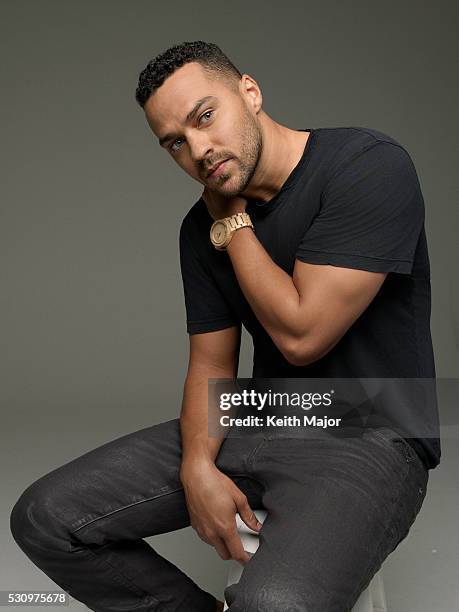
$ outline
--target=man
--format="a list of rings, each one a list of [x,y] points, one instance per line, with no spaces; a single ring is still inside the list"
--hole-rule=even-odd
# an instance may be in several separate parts
[[[11,512],[11,530],[20,547],[48,576],[91,609],[102,611],[125,609],[200,612],[221,610],[223,604],[156,552],[142,538],[190,526],[225,559],[234,558],[245,566],[240,582],[224,590],[230,612],[293,610],[336,612],[350,609],[389,553],[405,538],[424,501],[429,472],[441,459],[438,437],[403,437],[385,423],[356,437],[291,439],[266,433],[223,438],[208,435],[208,379],[237,377],[241,323],[254,339],[254,377],[293,378],[430,378],[435,376],[430,329],[430,282],[422,197],[411,158],[401,145],[382,132],[361,128],[289,129],[264,113],[260,88],[251,76],[240,73],[216,45],[199,41],[174,46],[149,63],[140,75],[136,97],[158,142],[183,170],[204,186],[203,193],[184,218],[180,231],[180,253],[190,344],[190,354],[180,417],[110,441],[46,475],[26,489]],[[244,552],[235,525],[236,511],[250,528],[260,531],[260,547],[252,559]],[[252,511],[257,507],[267,508],[268,516],[261,529]],[[430,419],[436,422],[435,406],[430,406]]]

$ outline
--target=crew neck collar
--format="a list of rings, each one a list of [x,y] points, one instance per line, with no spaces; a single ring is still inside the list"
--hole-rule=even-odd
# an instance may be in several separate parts
[[[296,166],[292,170],[276,194],[269,200],[265,202],[254,200],[256,199],[248,199],[246,212],[265,213],[271,210],[275,207],[286,190],[290,188],[295,184],[302,172],[304,166],[308,160],[311,149],[312,142],[315,138],[315,134],[316,130],[312,128],[297,129],[297,131],[308,132],[310,133],[302,155]]]

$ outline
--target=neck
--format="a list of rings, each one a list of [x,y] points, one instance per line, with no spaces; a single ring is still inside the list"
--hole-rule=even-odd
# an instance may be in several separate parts
[[[247,188],[241,193],[245,198],[268,201],[276,195],[302,157],[310,133],[290,129],[274,121],[261,110],[260,122],[263,141],[263,148],[257,168]]]

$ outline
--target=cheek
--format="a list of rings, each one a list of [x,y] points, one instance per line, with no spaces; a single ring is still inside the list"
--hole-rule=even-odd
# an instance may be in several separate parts
[[[177,165],[185,172],[193,176],[197,173],[194,165],[186,154],[182,153],[181,155],[172,155],[172,158]]]
[[[240,117],[236,115],[234,116],[229,115],[224,118],[218,118],[218,125],[216,122],[212,135],[214,151],[218,154],[222,153],[226,153],[237,156],[241,146],[240,133],[241,129],[239,127],[240,121]]]
[[[201,177],[195,164],[191,163],[190,159],[185,159],[185,156],[183,156],[183,159],[175,159],[176,163],[178,164],[180,168],[190,176],[201,184],[205,184]]]

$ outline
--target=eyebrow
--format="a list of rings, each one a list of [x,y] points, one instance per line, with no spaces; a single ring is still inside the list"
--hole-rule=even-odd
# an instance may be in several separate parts
[[[202,105],[212,100],[216,100],[216,96],[208,95],[198,100],[195,104],[191,111],[186,115],[185,124],[192,120]],[[159,143],[161,147],[167,142],[175,138],[177,134],[169,133],[159,139]]]

